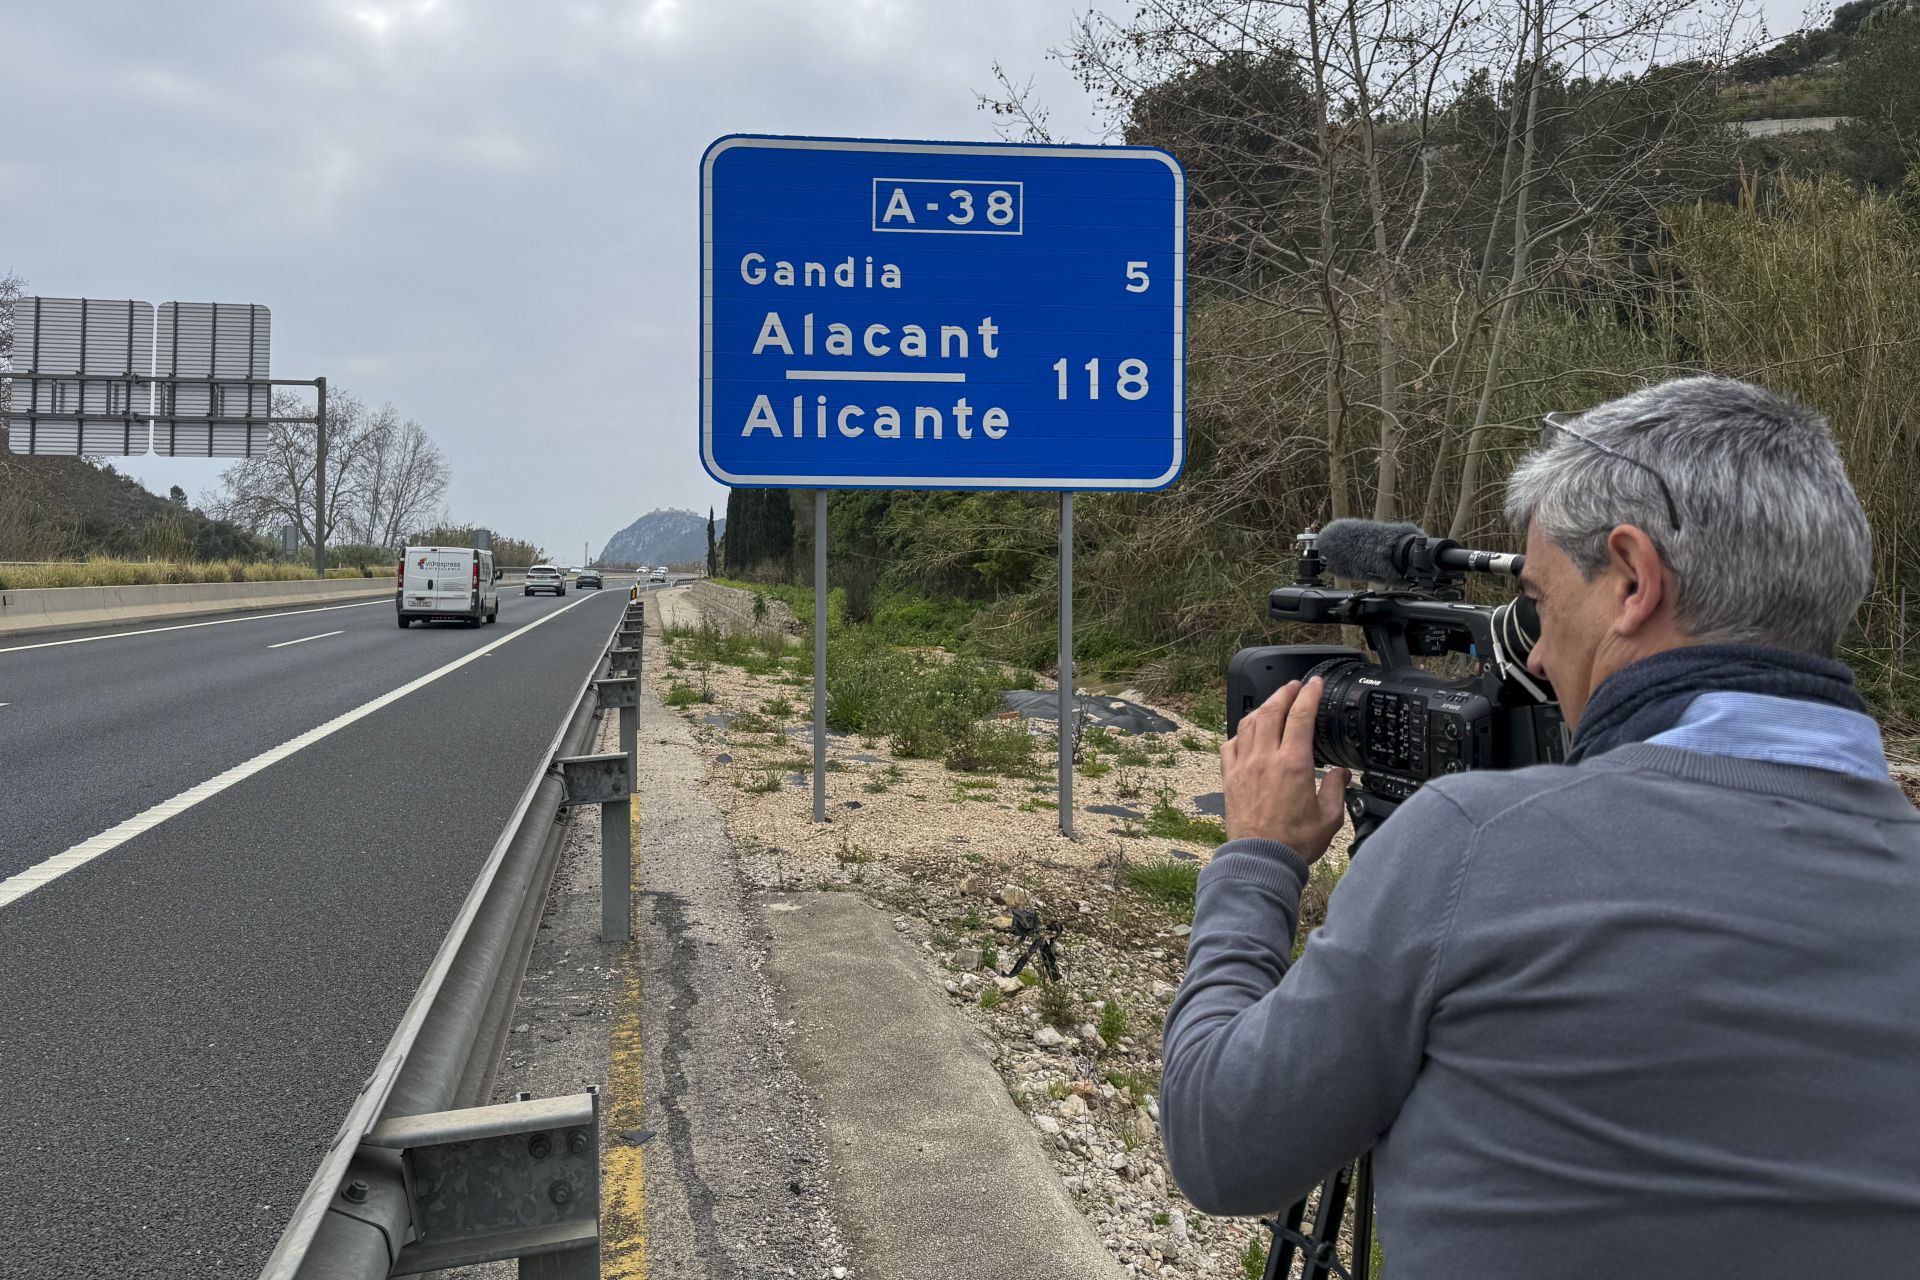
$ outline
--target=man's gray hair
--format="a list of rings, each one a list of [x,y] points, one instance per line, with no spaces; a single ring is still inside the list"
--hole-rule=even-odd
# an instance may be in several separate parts
[[[1532,523],[1591,580],[1608,563],[1607,537],[1619,525],[1632,524],[1648,533],[1677,580],[1676,616],[1687,632],[1705,641],[1760,644],[1831,656],[1872,582],[1871,532],[1824,419],[1754,385],[1727,378],[1701,376],[1667,381],[1601,404],[1567,423],[1570,428],[1656,471],[1671,491],[1681,525],[1675,532],[1659,485],[1649,472],[1561,431],[1549,430],[1540,450],[1523,459],[1509,482],[1506,515],[1523,532]]]

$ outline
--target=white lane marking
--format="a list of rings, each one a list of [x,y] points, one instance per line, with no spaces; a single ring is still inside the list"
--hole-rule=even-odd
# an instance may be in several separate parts
[[[238,617],[144,629],[135,631],[27,644],[0,649],[0,654],[147,635],[173,631],[208,627],[232,623],[268,620],[311,613],[362,607],[375,604],[391,603],[384,597],[339,605],[264,614],[252,614]]]
[[[586,597],[539,618],[468,654],[262,753],[13,876],[0,881],[0,909],[183,812],[449,674],[593,598]]]
[[[313,640],[344,634],[343,629],[279,643],[267,646],[268,649],[275,649],[307,642]]]

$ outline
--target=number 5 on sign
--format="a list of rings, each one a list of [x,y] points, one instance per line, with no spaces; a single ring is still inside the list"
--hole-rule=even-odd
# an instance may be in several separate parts
[[[1147,261],[1128,261],[1126,272],[1128,282],[1126,286],[1127,291],[1137,293],[1144,292],[1149,288],[1148,265]]]

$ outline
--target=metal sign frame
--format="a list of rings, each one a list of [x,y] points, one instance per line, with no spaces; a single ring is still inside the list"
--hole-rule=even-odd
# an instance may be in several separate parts
[[[712,478],[730,487],[1038,490],[1155,492],[1176,482],[1185,465],[1185,174],[1176,157],[1156,148],[832,138],[735,134],[716,139],[703,156],[701,170],[701,272],[702,362],[700,405],[701,458]],[[817,153],[836,152],[874,156],[869,178],[874,209],[866,224],[847,231],[892,240],[903,237],[879,235],[906,229],[880,226],[879,184],[926,182],[952,187],[991,185],[978,177],[943,178],[900,172],[885,159],[931,156],[954,159],[956,172],[979,172],[995,159],[1086,162],[1088,174],[1120,161],[1164,163],[1172,178],[1163,247],[1150,251],[1171,257],[1169,332],[1163,336],[1171,341],[1170,460],[1161,474],[1136,476],[1027,475],[1008,473],[967,476],[929,474],[909,466],[893,474],[746,473],[729,470],[715,455],[716,324],[715,300],[722,264],[716,261],[716,167],[726,154],[744,148]],[[1035,220],[1026,218],[1024,186],[1015,218],[1000,232],[940,236],[940,252],[993,251],[994,242],[1029,233]],[[899,375],[849,369],[839,379],[804,370],[808,390],[886,379],[907,380]],[[820,305],[822,295],[801,290],[785,301],[798,308]],[[1101,439],[1096,431],[1074,445],[1085,446],[1082,458],[1095,455]],[[1116,289],[1125,286],[1119,270],[1128,255],[1113,251]],[[849,252],[850,241],[820,255],[837,259]],[[965,375],[921,374],[914,380],[957,379]],[[1017,181],[1010,175],[996,185],[1011,189]],[[1043,201],[1061,193],[1037,193]]]
[[[316,425],[322,406],[312,415],[273,415],[274,386],[320,386],[318,380],[273,379],[270,375],[271,310],[260,304],[189,303],[54,297],[34,296],[13,301],[13,369],[0,371],[6,403],[4,422],[11,451],[22,454],[75,456],[88,454],[229,457],[255,456],[256,435],[280,424]]]

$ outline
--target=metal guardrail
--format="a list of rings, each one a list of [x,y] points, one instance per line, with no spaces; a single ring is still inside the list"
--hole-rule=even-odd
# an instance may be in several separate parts
[[[574,1097],[486,1106],[561,845],[558,815],[569,799],[568,759],[586,748],[600,710],[618,707],[626,764],[573,802],[604,801],[625,816],[632,783],[643,600],[630,597],[601,657],[597,658],[466,898],[390,1041],[351,1107],[261,1273],[262,1280],[371,1280],[505,1258],[538,1258],[538,1275],[553,1280],[599,1277],[599,1100],[596,1091]],[[617,935],[611,902],[603,903],[603,931],[624,938],[628,901],[621,900]],[[622,822],[617,849],[608,840],[603,859],[628,854],[628,831]],[[602,883],[626,883],[624,865]]]

